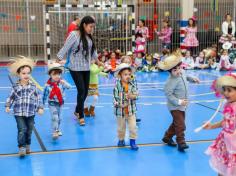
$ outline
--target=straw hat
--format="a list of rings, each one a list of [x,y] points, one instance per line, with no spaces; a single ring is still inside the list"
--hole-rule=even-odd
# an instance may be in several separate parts
[[[222,93],[224,85],[225,86],[227,86],[236,87],[236,73],[232,73],[225,75],[221,77],[216,80],[216,84],[215,86],[216,90],[217,90]]]
[[[147,61],[152,61],[153,59],[152,55],[147,55],[146,58]]]
[[[61,70],[63,73],[64,69],[62,65],[61,67],[61,64],[54,62],[53,63],[49,63],[48,66],[48,74],[53,70]]]
[[[23,56],[19,56],[15,58],[14,57],[12,63],[10,63],[9,68],[10,73],[13,75],[18,75],[17,70],[18,72],[19,68],[23,67],[24,66],[29,66],[31,68],[31,72],[32,71],[34,67],[36,62],[30,58],[28,58]]]
[[[205,58],[214,57],[216,55],[215,51],[211,48],[206,48],[208,49],[204,49],[203,52],[205,56]]]
[[[227,50],[231,48],[232,47],[232,43],[228,42],[225,42],[222,46],[223,49]]]
[[[125,63],[121,63],[116,69],[116,70],[114,74],[115,77],[119,77],[119,73],[123,70],[126,69],[130,69],[132,73],[134,73],[134,69],[129,65]]]
[[[154,59],[156,59],[160,58],[160,55],[157,53],[156,52],[153,56]]]
[[[132,56],[133,55],[132,51],[128,51],[126,55],[128,56]]]
[[[161,70],[165,70],[166,71],[170,70],[176,66],[181,62],[181,58],[182,56],[179,50],[177,52],[173,53],[167,57],[166,57],[164,61],[159,62],[158,66]]]

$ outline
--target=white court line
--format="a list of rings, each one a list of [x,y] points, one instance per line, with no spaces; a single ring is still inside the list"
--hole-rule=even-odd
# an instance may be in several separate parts
[[[202,96],[215,94],[215,92],[210,92],[206,93],[196,94],[188,95],[192,97]],[[139,98],[166,98],[166,96],[139,96]],[[111,97],[114,95],[110,94],[100,93],[100,95],[108,96],[112,96]]]
[[[202,103],[204,102],[209,103],[217,102],[221,101],[217,99],[213,100],[212,99],[208,100],[198,100],[190,101],[191,104],[198,103]],[[149,105],[162,104],[166,104],[166,102],[141,102],[143,103],[139,102],[136,104],[143,105]],[[99,103],[96,105],[102,107],[104,105],[113,105],[113,103],[109,102],[105,102],[103,103]],[[65,103],[65,105],[76,105],[76,103]],[[5,104],[5,102],[0,102],[0,104]],[[68,108],[69,109],[68,107],[64,107],[64,108]]]

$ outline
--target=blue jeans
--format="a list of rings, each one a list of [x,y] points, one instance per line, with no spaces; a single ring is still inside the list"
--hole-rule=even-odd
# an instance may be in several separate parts
[[[58,105],[54,104],[56,105],[49,105],[50,112],[51,114],[52,124],[52,128],[53,132],[58,131],[60,127],[61,119],[61,107],[63,106]]]
[[[18,147],[26,147],[26,145],[30,145],[31,143],[31,138],[32,132],[34,125],[34,116],[29,117],[15,116],[16,122],[17,123],[18,135],[17,140],[18,138]]]

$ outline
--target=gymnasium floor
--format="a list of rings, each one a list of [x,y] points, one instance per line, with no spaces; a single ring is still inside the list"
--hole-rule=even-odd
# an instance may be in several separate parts
[[[1,128],[0,133],[0,176],[50,176],[54,175],[61,176],[142,176],[172,176],[176,175],[183,176],[211,176],[216,175],[209,166],[208,159],[204,152],[220,130],[204,131],[194,134],[194,129],[199,126],[213,114],[219,103],[219,99],[216,99],[210,88],[212,81],[218,77],[221,73],[214,71],[190,71],[187,73],[197,76],[202,80],[202,84],[189,84],[191,104],[188,109],[186,123],[187,125],[186,138],[191,148],[185,153],[180,153],[175,148],[171,148],[162,144],[161,140],[164,132],[171,121],[171,117],[165,104],[165,99],[162,88],[168,74],[163,72],[157,73],[137,73],[137,78],[139,87],[140,95],[138,102],[138,111],[137,116],[143,120],[138,126],[138,138],[137,142],[140,147],[138,151],[132,151],[128,148],[117,148],[116,127],[116,120],[113,114],[112,101],[112,91],[115,80],[111,77],[107,78],[100,78],[100,93],[99,102],[96,108],[96,118],[86,118],[86,127],[79,127],[73,115],[75,105],[76,93],[75,87],[67,91],[63,115],[62,129],[63,135],[59,140],[53,141],[51,137],[51,122],[49,112],[46,107],[44,116],[36,116],[35,130],[33,134],[31,150],[34,152],[22,159],[18,157],[17,153],[16,126],[15,120],[12,115],[4,112],[4,106],[11,84],[7,77],[8,72],[6,67],[0,67],[0,107],[1,113],[0,124]],[[34,69],[33,76],[42,86],[47,81],[46,68],[42,66]],[[69,74],[65,73],[64,78],[74,85]],[[220,113],[215,120],[221,119]],[[128,134],[125,142],[128,144]]]

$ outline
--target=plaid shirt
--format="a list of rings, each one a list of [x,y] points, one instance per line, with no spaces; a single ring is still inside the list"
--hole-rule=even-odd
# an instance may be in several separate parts
[[[114,110],[116,117],[125,117],[124,107],[123,109],[121,106],[121,105],[128,104],[128,116],[135,115],[137,110],[136,104],[136,100],[137,98],[133,100],[126,100],[125,91],[124,87],[122,85],[121,81],[119,80],[118,79],[115,87],[113,91],[114,101]],[[129,87],[128,92],[134,94],[138,94],[137,86],[135,85],[133,81],[132,81],[130,82],[129,83]]]
[[[69,63],[69,69],[73,71],[89,71],[90,69],[90,64],[92,59],[97,59],[98,56],[96,51],[95,50],[92,56],[91,55],[92,42],[91,39],[87,37],[88,44],[89,48],[88,58],[86,60],[85,55],[83,49],[83,44],[77,31],[72,31],[66,40],[64,45],[60,50],[57,55],[58,59],[62,60],[64,57],[66,53],[69,53],[70,62]],[[77,53],[78,47],[79,45],[79,50]],[[69,52],[67,51],[71,50],[71,52]]]
[[[51,99],[48,98],[49,96],[51,92],[53,87],[48,84],[46,84],[44,89],[43,96],[43,102],[44,106],[47,100],[48,99],[48,103],[51,105],[55,105],[55,104],[59,105],[59,101],[56,95]],[[58,86],[62,94],[63,99],[63,103],[64,103],[64,99],[65,95],[64,93],[65,89],[67,89],[71,88],[71,85],[65,81],[64,80],[65,84],[58,83],[60,84]]]
[[[43,108],[42,102],[41,101],[41,97],[35,85],[30,81],[29,80],[29,84],[25,86],[22,86],[18,80],[13,86],[10,94],[6,102],[6,107],[11,107],[13,104],[13,111],[15,116],[19,116],[28,117],[35,116],[35,115],[38,110],[38,109]]]

